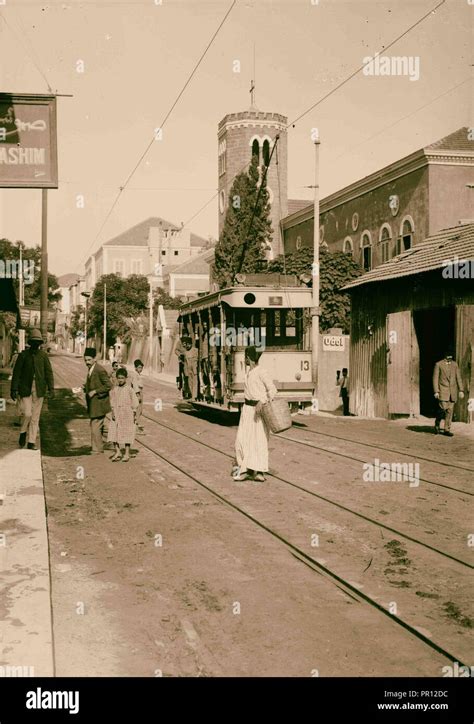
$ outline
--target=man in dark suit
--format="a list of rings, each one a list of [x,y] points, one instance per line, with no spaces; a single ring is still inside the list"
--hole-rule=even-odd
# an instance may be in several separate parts
[[[433,382],[434,396],[438,400],[439,406],[435,422],[435,433],[439,435],[441,419],[445,418],[444,434],[451,437],[454,435],[450,430],[454,405],[458,398],[463,399],[464,395],[462,381],[458,365],[453,358],[453,350],[448,349],[443,360],[438,361],[435,365],[433,375]]]
[[[29,348],[19,354],[14,365],[11,384],[11,397],[18,402],[21,429],[19,439],[19,446],[23,448],[27,441],[27,449],[36,450],[36,441],[43,402],[46,393],[53,397],[54,391],[54,382],[51,364],[47,354],[40,349],[43,339],[40,330],[34,328],[29,335],[28,340]]]
[[[96,350],[93,348],[86,348],[84,355],[85,363],[88,369],[88,373],[84,387],[90,421],[91,431],[91,445],[93,454],[98,454],[103,452],[103,441],[102,434],[104,426],[104,419],[106,414],[111,411],[109,392],[112,386],[109,376],[106,370],[96,362]]]

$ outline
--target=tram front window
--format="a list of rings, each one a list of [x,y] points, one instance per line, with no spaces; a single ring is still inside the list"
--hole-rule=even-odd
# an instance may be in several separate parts
[[[290,350],[303,350],[303,309],[293,310],[285,309],[267,310],[236,310],[235,319],[237,330],[237,347],[244,347],[250,344],[267,348]]]

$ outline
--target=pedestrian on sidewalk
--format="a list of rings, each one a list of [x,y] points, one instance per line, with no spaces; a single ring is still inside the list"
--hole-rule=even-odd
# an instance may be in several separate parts
[[[263,404],[273,399],[277,392],[276,388],[267,372],[258,365],[261,353],[255,346],[248,346],[245,351],[245,363],[246,367],[244,389],[244,404],[242,408],[235,446],[237,466],[233,469],[233,480],[240,481],[249,479],[261,482],[265,481],[264,473],[269,470],[268,455],[269,430],[260,414]]]
[[[439,407],[436,415],[435,424],[435,434],[439,434],[441,419],[445,418],[444,433],[447,436],[452,437],[451,427],[454,405],[458,398],[463,399],[464,395],[462,380],[458,365],[453,358],[454,351],[448,347],[444,359],[439,361],[435,365],[433,375],[433,382],[434,396],[438,401]]]
[[[108,438],[108,442],[114,443],[115,449],[115,455],[110,459],[114,462],[121,461],[128,462],[130,458],[130,450],[135,438],[135,429],[136,415],[139,403],[137,394],[127,382],[128,374],[126,368],[120,368],[117,372],[117,383],[110,392],[110,399],[112,411],[112,419],[109,427]],[[125,452],[122,458],[121,449],[125,447]]]
[[[84,389],[90,421],[91,433],[91,446],[93,454],[98,454],[103,452],[103,439],[102,435],[104,426],[104,420],[107,413],[111,410],[109,394],[112,384],[105,368],[96,362],[96,352],[95,348],[86,348],[84,358],[88,371]]]
[[[341,376],[339,376],[339,370],[337,373],[337,383],[340,387],[339,395],[342,399],[343,411],[343,416],[349,416],[349,382],[348,369],[343,367]]]
[[[132,377],[131,384],[132,388],[136,395],[138,401],[138,405],[136,413],[136,418],[137,430],[139,433],[143,433],[144,429],[140,422],[143,410],[143,387],[144,385],[142,375],[144,367],[143,362],[139,359],[134,360],[134,371]]]
[[[54,379],[51,364],[47,354],[40,349],[43,343],[41,332],[37,329],[33,329],[28,338],[29,347],[18,355],[13,371],[11,385],[11,396],[14,401],[19,400],[20,426],[19,446],[23,448],[27,442],[27,449],[35,450],[41,412],[45,395],[54,396]]]

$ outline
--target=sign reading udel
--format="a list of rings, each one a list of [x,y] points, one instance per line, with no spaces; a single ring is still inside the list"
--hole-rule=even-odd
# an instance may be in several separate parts
[[[345,351],[345,337],[341,335],[323,335],[323,349],[326,351]]]
[[[56,100],[55,96],[8,94],[0,94],[0,187],[51,188],[58,188],[56,125]]]

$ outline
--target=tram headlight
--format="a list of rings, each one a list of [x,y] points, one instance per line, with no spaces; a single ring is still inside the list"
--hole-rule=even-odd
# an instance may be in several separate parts
[[[296,380],[301,380],[301,373],[299,372],[298,371],[295,375]]]

